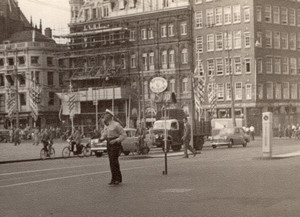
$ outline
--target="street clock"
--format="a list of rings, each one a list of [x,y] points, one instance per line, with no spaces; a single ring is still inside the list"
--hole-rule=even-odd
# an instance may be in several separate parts
[[[149,85],[152,92],[157,93],[157,94],[162,92],[166,90],[168,86],[168,84],[167,80],[162,77],[157,77],[153,78],[150,82],[150,85]]]

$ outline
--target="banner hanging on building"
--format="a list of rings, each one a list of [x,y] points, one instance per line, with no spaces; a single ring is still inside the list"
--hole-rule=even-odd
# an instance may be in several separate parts
[[[29,97],[31,112],[32,110],[31,114],[35,122],[36,120],[37,122],[39,109],[40,99],[41,89],[39,85],[32,85],[29,91]]]

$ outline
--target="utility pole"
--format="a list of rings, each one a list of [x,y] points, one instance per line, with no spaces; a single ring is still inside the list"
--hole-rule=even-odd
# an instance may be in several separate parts
[[[19,99],[18,82],[18,77],[17,79],[18,74],[17,61],[18,63],[17,57],[18,51],[16,47],[15,54],[15,65],[14,76],[15,88],[15,92],[16,108],[16,128],[19,128]]]

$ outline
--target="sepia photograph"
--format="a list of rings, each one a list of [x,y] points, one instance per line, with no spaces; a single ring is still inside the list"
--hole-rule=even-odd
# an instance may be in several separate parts
[[[0,0],[0,217],[300,217],[300,121],[300,0]]]

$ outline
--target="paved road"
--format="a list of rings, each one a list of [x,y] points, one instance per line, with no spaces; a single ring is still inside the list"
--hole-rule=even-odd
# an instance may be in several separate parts
[[[163,158],[156,158],[132,160],[122,156],[121,163],[124,178],[124,182],[121,186],[107,187],[110,175],[107,158],[76,158],[65,160],[61,159],[57,160],[4,164],[0,165],[0,204],[1,216],[7,217],[62,216],[68,217],[95,216],[129,217],[152,216],[176,217],[211,216],[215,217],[238,216],[246,217],[267,216],[277,217],[286,216],[299,216],[300,210],[300,194],[298,190],[300,177],[299,168],[300,157],[286,158],[278,160],[261,160],[261,146],[253,145],[246,148],[236,147],[231,149],[221,148],[214,150],[208,148],[203,150],[202,154],[194,158],[184,159],[180,157],[168,158],[168,175],[161,175],[165,165]],[[286,146],[286,148],[295,149],[297,144]]]

